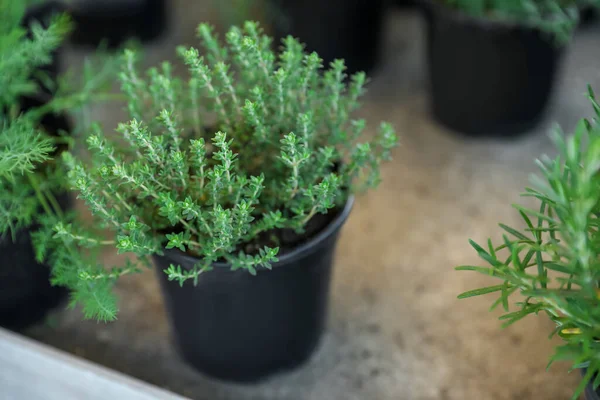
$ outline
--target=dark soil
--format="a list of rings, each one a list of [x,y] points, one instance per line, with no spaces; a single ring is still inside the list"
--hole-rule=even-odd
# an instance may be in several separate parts
[[[311,218],[305,226],[304,232],[298,233],[291,229],[276,229],[265,232],[249,243],[245,243],[240,246],[238,251],[242,250],[247,254],[257,254],[258,250],[265,247],[279,247],[279,251],[278,255],[281,256],[296,249],[317,235],[329,225],[342,210],[336,207],[326,214],[318,214]]]

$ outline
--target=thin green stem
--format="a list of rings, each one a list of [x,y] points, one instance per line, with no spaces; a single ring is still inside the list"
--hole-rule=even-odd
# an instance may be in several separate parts
[[[37,179],[33,173],[28,173],[27,176],[31,186],[34,190],[36,196],[38,200],[42,206],[47,215],[54,215],[52,209],[48,203],[47,199],[44,196],[43,192]]]

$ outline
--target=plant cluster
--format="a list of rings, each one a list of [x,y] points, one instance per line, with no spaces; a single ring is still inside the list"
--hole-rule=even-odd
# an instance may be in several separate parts
[[[248,21],[242,28],[234,27],[227,32],[225,45],[220,42],[210,26],[203,24],[198,27],[203,53],[194,48],[179,48],[178,53],[190,73],[185,79],[174,76],[169,62],[140,74],[137,67],[137,52],[125,51],[120,79],[131,120],[118,126],[116,135],[104,135],[99,126],[92,129],[87,139],[91,162],[84,162],[65,152],[64,160],[70,169],[70,180],[97,220],[96,226],[109,229],[115,236],[109,240],[76,222],[55,224],[52,247],[64,249],[51,254],[54,282],[72,288],[74,301],[83,303],[85,316],[106,320],[114,319],[118,308],[110,287],[119,276],[139,271],[141,265],[151,266],[150,256],[163,254],[164,249],[177,249],[197,258],[197,263],[190,271],[173,264],[166,272],[170,280],[194,282],[216,262],[226,262],[234,269],[243,269],[254,275],[258,268],[269,268],[277,259],[282,228],[300,233],[315,215],[327,213],[345,202],[351,191],[374,187],[380,180],[379,167],[397,143],[395,132],[389,124],[383,123],[372,141],[357,142],[365,127],[365,120],[351,120],[351,113],[359,107],[359,97],[364,93],[365,73],[359,73],[347,79],[343,61],[337,59],[326,71],[322,70],[322,61],[316,53],[307,54],[300,43],[292,37],[286,38],[279,54],[271,49],[271,38],[263,34],[258,24]],[[114,246],[121,253],[133,253],[139,261],[107,271],[97,263],[95,253],[104,246]],[[72,251],[74,247],[85,248],[93,252]]]
[[[544,31],[554,34],[559,41],[565,41],[570,38],[573,30],[579,20],[579,11],[585,7],[596,7],[600,5],[597,0],[472,0],[443,0],[450,6],[456,8],[472,16],[490,18],[538,27]]]
[[[544,177],[532,179],[535,188],[528,188],[524,195],[535,198],[539,203],[538,210],[515,205],[524,222],[526,229],[522,230],[500,224],[505,233],[501,244],[495,246],[490,239],[485,247],[471,241],[471,245],[489,266],[463,266],[456,269],[479,272],[500,279],[500,284],[478,289],[461,294],[459,299],[491,293],[499,294],[491,309],[501,304],[506,312],[500,319],[508,326],[531,314],[546,313],[557,325],[551,336],[557,334],[564,340],[564,344],[558,347],[550,362],[558,360],[567,360],[573,362],[573,368],[588,368],[585,377],[573,396],[575,400],[591,379],[595,389],[600,385],[600,262],[600,174],[600,107],[590,87],[589,96],[597,117],[591,120],[584,119],[580,121],[573,136],[566,138],[558,131],[554,137],[559,154],[554,160],[546,156],[537,161]],[[517,310],[509,312],[509,297],[518,292],[525,298],[517,306]]]

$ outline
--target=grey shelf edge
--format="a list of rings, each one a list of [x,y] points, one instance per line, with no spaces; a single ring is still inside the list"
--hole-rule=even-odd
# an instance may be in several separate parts
[[[84,360],[0,328],[0,398],[4,400],[20,400],[24,399],[39,400],[98,400],[102,399],[153,400],[185,400],[185,398],[117,372]]]

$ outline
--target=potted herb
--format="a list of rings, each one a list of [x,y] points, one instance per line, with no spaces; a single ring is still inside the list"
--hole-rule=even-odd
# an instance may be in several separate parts
[[[380,163],[388,159],[398,140],[391,126],[383,122],[374,140],[358,143],[366,121],[349,119],[364,91],[365,73],[358,73],[346,84],[343,60],[336,60],[324,74],[320,74],[321,60],[316,53],[306,54],[298,41],[289,36],[280,55],[272,52],[270,38],[262,34],[258,23],[246,22],[243,29],[232,27],[227,34],[227,47],[222,46],[207,25],[201,24],[198,31],[206,54],[202,57],[195,48],[178,49],[191,75],[186,81],[172,76],[169,62],[142,75],[137,72],[135,52],[126,51],[121,79],[132,121],[118,125],[119,139],[111,140],[98,127],[87,139],[93,162],[90,166],[65,153],[72,182],[100,224],[115,234],[110,241],[77,223],[56,225],[56,236],[65,252],[53,254],[55,280],[72,288],[74,299],[82,304],[85,316],[105,320],[115,320],[118,306],[110,288],[118,277],[155,264],[177,345],[185,359],[197,369],[213,377],[238,381],[253,381],[304,362],[316,348],[324,328],[334,251],[339,232],[352,209],[354,191],[378,185]],[[93,249],[114,245],[120,253],[134,253],[140,261],[106,271],[98,266],[97,259],[80,252],[78,261],[66,250],[73,244]]]
[[[533,127],[541,117],[550,96],[562,55],[578,19],[578,3],[574,0],[528,1],[443,0],[423,0],[427,26],[427,53],[429,69],[432,114],[437,121],[455,131],[470,135],[512,135],[521,133]]]
[[[339,0],[322,1],[318,0],[268,0],[267,5],[270,10],[275,39],[275,45],[279,45],[281,39],[289,35],[299,38],[306,45],[308,50],[317,52],[324,60],[326,65],[338,57],[344,59],[350,73],[361,71],[370,72],[377,64],[382,43],[383,19],[385,4],[384,0],[357,0],[353,1]]]
[[[598,221],[600,206],[600,190],[598,170],[600,166],[600,108],[590,88],[589,95],[596,112],[597,119],[580,121],[573,136],[566,138],[557,133],[554,138],[560,154],[554,159],[544,156],[538,162],[544,177],[533,179],[534,188],[527,189],[525,196],[536,198],[540,208],[531,209],[515,205],[523,219],[525,229],[521,230],[501,224],[504,234],[502,244],[494,245],[490,239],[486,247],[471,241],[472,245],[488,266],[461,266],[456,269],[480,272],[500,279],[501,283],[460,294],[459,299],[491,293],[498,293],[498,299],[492,304],[492,309],[501,304],[506,312],[501,318],[507,326],[532,314],[545,313],[557,326],[551,335],[558,334],[565,342],[557,348],[550,361],[567,360],[573,363],[573,368],[584,368],[584,378],[571,399],[576,400],[589,383],[586,393],[588,399],[598,399],[597,387],[600,383],[600,340],[600,275]],[[516,304],[516,310],[509,311],[509,298],[518,293],[525,298]]]
[[[71,2],[70,9],[75,25],[75,31],[72,37],[72,42],[77,45],[98,46],[101,42],[113,48],[121,45],[130,39],[137,39],[144,42],[156,39],[165,31],[168,20],[167,0],[76,0]]]
[[[40,263],[42,254],[46,248],[44,238],[53,224],[70,209],[70,199],[66,191],[66,172],[54,158],[71,144],[71,123],[64,111],[76,109],[88,101],[106,73],[93,73],[86,67],[87,75],[92,77],[81,91],[70,88],[66,80],[59,79],[59,50],[71,28],[70,19],[62,12],[63,8],[55,2],[42,3],[26,8],[26,2],[0,0],[0,28],[3,32],[0,44],[0,85],[2,89],[0,96],[0,326],[12,329],[22,329],[40,320],[66,297],[65,288],[50,285],[50,268]],[[39,242],[39,246],[34,246],[31,240]],[[47,221],[52,221],[52,225],[45,226]]]
[[[15,329],[19,329],[39,320],[67,294],[64,289],[51,286],[49,281],[50,269],[36,262],[30,238],[36,227],[36,216],[41,205],[48,208],[66,206],[67,198],[58,194],[56,190],[60,181],[55,167],[48,161],[57,149],[52,134],[58,142],[58,135],[70,131],[70,124],[64,116],[47,114],[41,116],[35,112],[47,102],[48,89],[40,83],[54,80],[58,71],[57,51],[69,28],[68,19],[55,16],[57,9],[47,4],[26,9],[24,2],[1,0],[0,6],[2,37],[0,44],[0,76],[2,91],[0,95],[0,326]]]

